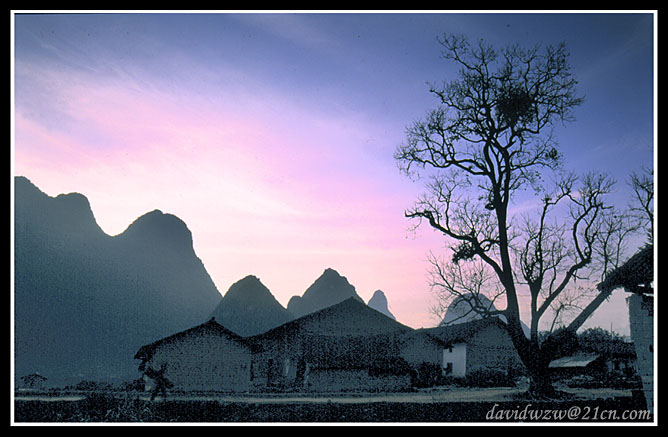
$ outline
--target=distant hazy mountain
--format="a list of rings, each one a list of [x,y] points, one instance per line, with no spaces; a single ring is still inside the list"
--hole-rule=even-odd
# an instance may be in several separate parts
[[[139,347],[206,321],[221,296],[192,247],[192,235],[184,223],[176,217],[157,210],[140,217],[121,234],[113,237],[106,234],[98,227],[86,196],[76,193],[49,197],[23,177],[16,177],[15,182],[15,356],[15,374],[17,378],[37,371],[54,383],[84,379],[121,380],[138,377],[137,364],[133,358]]]
[[[259,334],[292,320],[292,315],[274,297],[269,290],[257,277],[250,275],[233,284],[222,298],[211,315],[221,325],[242,336],[249,336]]]
[[[468,295],[459,296],[453,300],[448,308],[444,317],[439,326],[443,326],[462,323],[482,319],[482,316],[471,310],[471,304],[466,300],[471,301],[472,295],[468,294]],[[477,297],[482,306],[492,311],[496,311],[496,307],[493,304],[493,302],[483,295],[478,295]],[[522,328],[526,336],[530,337],[530,329],[522,322]],[[497,316],[504,322],[507,323],[506,319],[504,315]]]
[[[395,316],[390,312],[387,299],[384,293],[380,290],[376,290],[371,298],[367,304],[370,307],[386,315],[392,319],[396,320]]]
[[[343,301],[351,297],[363,302],[347,279],[331,268],[327,268],[323,273],[304,293],[302,296],[293,296],[289,301],[287,307],[288,311],[296,318],[328,307]]]

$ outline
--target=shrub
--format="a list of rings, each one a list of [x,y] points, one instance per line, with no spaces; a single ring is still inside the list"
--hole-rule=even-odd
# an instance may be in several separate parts
[[[412,370],[407,361],[400,357],[390,357],[388,358],[381,358],[375,359],[369,369],[369,375],[372,376],[390,375],[397,376],[401,376],[411,374]]]
[[[437,364],[423,362],[416,367],[412,373],[411,382],[413,387],[422,388],[431,387],[444,383],[444,378],[440,366]]]
[[[476,370],[467,375],[465,379],[467,386],[474,387],[514,387],[515,383],[513,379],[504,372],[490,369],[486,369],[484,370]]]
[[[119,385],[119,389],[124,392],[131,392],[135,391],[139,392],[143,392],[145,388],[145,382],[142,377],[134,380],[125,382]]]
[[[113,386],[107,382],[91,381],[87,380],[83,380],[73,386],[66,386],[65,389],[84,391],[109,391],[113,390]]]

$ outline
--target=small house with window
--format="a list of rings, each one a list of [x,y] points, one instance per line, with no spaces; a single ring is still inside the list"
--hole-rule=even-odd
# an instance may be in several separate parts
[[[648,244],[639,250],[621,266],[609,273],[606,277],[597,287],[601,293],[609,293],[616,289],[624,289],[629,295],[627,299],[629,314],[631,337],[634,344],[637,361],[637,369],[642,381],[644,394],[648,409],[653,412],[654,398],[654,332],[655,326],[653,317],[655,304],[654,299],[655,294],[654,283],[654,249],[653,244]]]
[[[523,366],[508,333],[506,324],[500,319],[495,317],[444,326],[420,330],[439,340],[443,346],[441,360],[442,375],[456,377],[465,377],[475,372],[496,372],[505,374],[506,376],[516,374],[523,370]]]

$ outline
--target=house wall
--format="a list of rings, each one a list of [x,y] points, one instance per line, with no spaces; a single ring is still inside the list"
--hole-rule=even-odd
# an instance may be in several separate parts
[[[410,335],[402,342],[399,351],[399,356],[405,360],[411,365],[416,367],[423,363],[442,365],[443,347],[438,343],[426,335]]]
[[[636,363],[638,373],[641,378],[648,409],[653,412],[653,402],[654,392],[653,388],[654,374],[653,367],[654,363],[653,352],[654,326],[653,325],[653,298],[636,294],[632,294],[626,299],[629,307],[630,327],[631,337],[635,346],[637,360]]]
[[[520,371],[523,367],[519,357],[507,331],[498,325],[489,325],[480,330],[469,340],[466,352],[466,375],[476,371],[493,370],[502,371],[507,373]]]
[[[451,347],[443,349],[442,354],[442,368],[445,375],[459,377],[465,377],[467,370],[467,343],[455,343]],[[452,372],[448,374],[448,363],[451,363]]]
[[[297,373],[298,360],[301,355],[301,344],[297,341],[290,342],[283,339],[278,340],[264,342],[262,352],[255,353],[252,358],[252,372],[251,385],[253,389],[261,391],[267,388],[282,388],[294,386]]]
[[[196,336],[188,337],[160,345],[147,365],[156,370],[160,369],[163,363],[166,364],[165,377],[174,384],[174,390],[230,391],[235,392],[248,390],[250,386],[251,358],[250,350],[244,345],[223,336],[207,334]]]

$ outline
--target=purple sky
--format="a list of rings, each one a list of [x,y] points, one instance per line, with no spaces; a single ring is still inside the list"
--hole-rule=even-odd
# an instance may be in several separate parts
[[[403,214],[423,189],[400,173],[391,155],[404,138],[405,128],[437,104],[426,84],[454,77],[452,66],[442,59],[436,37],[448,32],[486,39],[500,46],[514,42],[525,45],[567,43],[580,92],[587,100],[575,111],[576,121],[557,130],[567,167],[580,172],[595,169],[610,172],[619,180],[619,200],[626,202],[628,174],[644,166],[654,168],[654,15],[650,13],[541,13],[537,14],[385,13],[102,14],[18,14],[14,16],[14,109],[13,174],[25,176],[49,195],[78,191],[87,196],[100,227],[111,236],[122,232],[135,218],[156,208],[180,217],[192,231],[195,249],[221,293],[247,274],[256,274],[284,306],[292,295],[300,295],[329,266],[349,279],[366,302],[377,288],[383,290],[398,321],[414,327],[432,326],[437,322],[427,311],[433,299],[426,282],[426,252],[442,250],[443,241],[426,227],[412,233]],[[629,333],[623,292],[619,292],[589,323]]]

